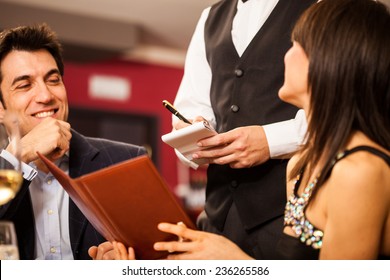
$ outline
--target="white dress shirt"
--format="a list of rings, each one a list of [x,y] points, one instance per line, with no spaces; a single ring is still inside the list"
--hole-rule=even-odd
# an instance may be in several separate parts
[[[35,233],[36,259],[49,260],[72,260],[74,259],[70,244],[69,223],[69,196],[60,184],[50,172],[48,174],[38,170],[38,174],[31,183],[29,187],[33,208],[36,228]],[[69,166],[69,159],[67,155],[59,160],[55,164],[68,174]],[[29,164],[34,168],[37,169],[33,162]]]
[[[211,106],[210,95],[210,90],[212,73],[206,57],[204,34],[204,28],[210,9],[210,7],[203,11],[199,20],[187,51],[183,78],[174,103],[175,107],[186,117],[191,119],[197,116],[201,116],[208,120],[213,127],[217,127],[214,113]],[[246,2],[238,1],[237,6],[237,12],[233,20],[232,37],[233,42],[238,54],[241,56],[249,44],[266,20],[276,5],[279,0],[251,0]],[[307,125],[305,115],[303,110],[299,110],[295,118],[281,122],[265,125],[263,126],[269,146],[271,157],[275,158],[295,151],[302,142],[306,131]],[[174,125],[178,120],[174,115],[172,119]]]
[[[51,173],[47,174],[37,169],[34,163],[26,164],[22,162],[22,172],[24,179],[31,181],[29,187],[35,221],[35,239],[36,259],[57,260],[66,259],[70,260],[74,259],[70,244],[69,223],[69,197],[60,184]],[[55,163],[65,172],[68,173],[69,167],[69,157],[66,155]],[[16,167],[16,158],[10,153],[5,150],[1,150],[0,156]]]

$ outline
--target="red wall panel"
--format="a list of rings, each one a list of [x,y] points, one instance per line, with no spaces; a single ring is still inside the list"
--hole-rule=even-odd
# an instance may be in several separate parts
[[[157,117],[159,121],[158,141],[159,159],[159,168],[162,175],[170,186],[173,188],[177,185],[177,165],[176,157],[173,150],[161,141],[161,135],[168,133],[171,129],[171,119],[172,115],[162,106],[162,99],[173,101],[180,83],[184,69],[147,64],[125,61],[115,60],[96,63],[77,64],[68,62],[65,66],[65,72],[64,79],[68,94],[68,97],[70,106],[85,107],[85,108],[145,115],[145,114]],[[88,85],[88,81],[91,75],[102,75],[113,76],[129,80],[131,84],[131,94],[128,100],[122,101],[92,98],[89,94]]]

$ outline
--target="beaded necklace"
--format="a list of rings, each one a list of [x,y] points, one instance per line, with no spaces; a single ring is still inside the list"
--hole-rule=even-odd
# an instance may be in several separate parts
[[[303,177],[303,169],[294,181],[293,188],[293,192],[290,196],[286,205],[285,209],[284,226],[291,226],[292,229],[299,238],[301,242],[315,249],[321,249],[324,232],[314,227],[309,220],[306,219],[305,210],[308,204],[313,191],[317,184],[317,180],[318,176],[305,188],[301,196],[298,196],[297,191],[301,182],[301,178]],[[366,151],[383,158],[390,167],[390,157],[379,150],[369,146],[361,146],[357,146],[349,150],[346,150],[338,153],[331,165],[333,167],[338,161],[355,152],[360,151]],[[329,176],[331,170],[328,173]]]
[[[324,233],[320,230],[314,227],[309,220],[307,220],[304,212],[307,205],[314,189],[317,183],[317,177],[305,188],[301,196],[297,196],[296,190],[298,189],[303,172],[303,170],[297,177],[295,181],[294,180],[293,192],[289,198],[285,208],[284,225],[287,226],[291,226],[293,230],[298,237],[301,242],[315,249],[320,249],[322,246],[322,240]]]

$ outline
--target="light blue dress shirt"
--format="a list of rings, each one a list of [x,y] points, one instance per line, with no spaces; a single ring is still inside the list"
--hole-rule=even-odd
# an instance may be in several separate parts
[[[36,259],[57,260],[65,259],[70,260],[74,259],[70,244],[69,225],[69,196],[51,173],[47,174],[37,169],[34,163],[26,164],[22,162],[22,172],[24,179],[31,181],[29,188],[32,202],[35,221],[35,237]],[[66,155],[55,162],[62,170],[68,174],[69,170],[69,157]],[[16,167],[16,160],[14,156],[5,150],[1,150],[0,156]]]

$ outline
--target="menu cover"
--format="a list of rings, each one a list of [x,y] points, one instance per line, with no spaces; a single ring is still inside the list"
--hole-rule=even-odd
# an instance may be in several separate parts
[[[82,212],[95,228],[109,241],[119,241],[134,248],[137,259],[163,259],[169,252],[158,252],[153,249],[153,244],[158,241],[168,241],[177,240],[177,236],[159,231],[157,227],[158,223],[163,222],[177,223],[182,221],[187,227],[195,229],[195,226],[164,181],[148,156],[140,156],[76,178],[71,178],[46,157],[38,153],[39,156]]]
[[[200,165],[207,163],[202,159],[193,159],[192,154],[197,151],[202,149],[201,147],[197,146],[197,142],[202,139],[212,136],[216,135],[218,133],[206,122],[197,122],[193,124],[178,130],[175,130],[169,133],[162,136],[162,141],[168,144],[173,148],[177,149],[186,159],[190,161],[190,165],[195,169]]]

